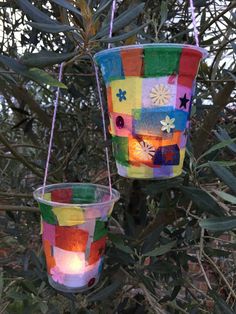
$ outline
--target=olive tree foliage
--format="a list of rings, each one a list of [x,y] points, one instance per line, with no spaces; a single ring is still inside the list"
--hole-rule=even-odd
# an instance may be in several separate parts
[[[41,313],[110,313],[206,313],[207,301],[213,301],[215,313],[234,313],[236,300],[234,280],[233,243],[227,243],[227,249],[213,247],[209,239],[216,239],[226,230],[235,241],[236,220],[234,216],[236,184],[234,173],[236,163],[234,159],[236,148],[234,141],[236,132],[234,95],[235,79],[235,55],[236,1],[194,0],[195,10],[199,33],[200,45],[208,50],[209,56],[200,66],[192,115],[192,125],[183,173],[181,177],[161,182],[130,180],[117,176],[111,149],[110,139],[104,143],[100,110],[92,56],[110,43],[112,47],[140,43],[155,43],[162,42],[195,44],[189,1],[163,0],[117,0],[112,39],[108,37],[112,0],[55,0],[49,1],[9,0],[0,2],[1,31],[0,50],[0,109],[1,130],[0,135],[0,167],[1,171],[0,208],[7,210],[35,210],[31,193],[43,180],[53,111],[57,88],[60,88],[60,98],[47,183],[66,182],[90,182],[107,184],[107,172],[104,149],[109,147],[113,184],[121,193],[121,200],[114,211],[109,238],[105,270],[97,289],[90,294],[60,296],[46,285],[43,257],[32,256],[32,267],[35,271],[27,275],[26,282],[31,281],[31,295],[21,299],[14,297],[10,288],[6,289],[5,302],[7,313],[22,313],[26,308]],[[199,291],[189,269],[190,265],[199,265],[207,291]],[[220,280],[216,258],[227,257],[227,271],[221,270]],[[58,81],[59,66],[63,62],[63,82]],[[29,217],[38,223],[39,217],[28,213]],[[17,286],[18,291],[24,293],[24,288]],[[14,300],[10,307],[8,299]],[[41,286],[39,295],[35,292]],[[216,275],[209,279],[211,272]]]

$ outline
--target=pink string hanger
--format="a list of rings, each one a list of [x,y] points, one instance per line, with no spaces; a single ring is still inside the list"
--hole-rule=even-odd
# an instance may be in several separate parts
[[[199,34],[198,32],[196,19],[195,12],[195,8],[193,2],[193,0],[190,0],[190,7],[192,19],[193,27],[194,36],[196,45],[197,46],[199,47]]]
[[[57,111],[59,102],[60,92],[60,87],[57,88],[55,103],[54,104],[54,109],[52,122],[48,150],[46,163],[43,183],[42,194],[43,196],[45,192],[45,188],[47,181],[49,165],[51,157],[52,147],[54,135],[56,119]],[[99,102],[101,111],[103,128],[103,133],[105,144],[107,141],[106,125],[105,118],[105,112],[102,98],[100,82],[99,83],[99,78],[98,69],[95,63],[93,62],[95,72],[96,82],[99,98]],[[109,186],[110,198],[112,197],[112,190],[111,175],[109,159],[109,152],[107,147],[105,147],[105,152],[107,168]],[[114,21],[114,17],[116,6],[116,0],[113,0],[112,7],[110,23],[109,36],[110,39],[112,36],[113,27]],[[59,82],[61,82],[63,77],[63,72],[64,62],[60,64],[59,76],[58,78]],[[110,42],[108,45],[109,50],[111,46]]]
[[[101,113],[102,118],[103,132],[104,142],[107,143],[106,120],[105,122],[105,112],[103,100],[101,90],[101,86],[99,78],[99,73],[98,68],[93,58],[91,58],[92,60],[95,73],[97,89],[99,98],[99,102]],[[109,151],[107,145],[105,148],[106,163],[107,165],[107,170],[109,186],[110,194],[110,199],[112,196],[112,186],[111,175],[109,157]],[[111,12],[110,24],[109,33],[109,38],[112,38],[113,27],[114,23],[114,18],[116,6],[116,0],[113,0]],[[109,50],[111,48],[111,44],[109,42],[108,47]]]
[[[43,183],[42,194],[43,196],[45,192],[45,188],[47,180],[49,165],[50,160],[51,156],[52,147],[54,135],[56,119],[57,112],[60,94],[60,87],[57,88],[55,103],[54,104],[54,109],[52,122],[50,136],[49,144],[48,148],[47,159],[45,169],[44,178]],[[58,79],[60,83],[62,81],[63,73],[64,62],[60,64],[59,76]]]

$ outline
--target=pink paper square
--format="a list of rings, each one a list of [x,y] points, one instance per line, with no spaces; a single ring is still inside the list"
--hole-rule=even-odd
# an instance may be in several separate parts
[[[111,132],[113,136],[114,135],[124,137],[128,137],[131,133],[132,135],[132,116],[130,115],[125,114],[121,113],[110,113]],[[120,119],[124,124],[122,127],[117,125],[117,119]]]
[[[53,225],[49,224],[44,221],[43,222],[43,232],[42,236],[43,240],[48,240],[53,247],[55,244],[55,225]]]
[[[177,89],[176,102],[176,109],[178,109],[182,110],[186,112],[189,112],[190,108],[191,98],[192,93],[192,89],[182,85],[178,85]],[[185,109],[185,105],[186,103],[186,107]]]
[[[145,78],[143,81],[142,103],[142,108],[154,108],[167,106],[171,106],[175,107],[176,94],[177,90],[177,76],[164,76],[166,77],[152,78]],[[164,99],[160,95],[160,99],[165,100],[163,104],[159,104],[154,102],[150,95],[151,94],[153,89],[156,91],[157,95],[161,92],[161,89],[163,92],[163,86],[164,88],[165,95]]]

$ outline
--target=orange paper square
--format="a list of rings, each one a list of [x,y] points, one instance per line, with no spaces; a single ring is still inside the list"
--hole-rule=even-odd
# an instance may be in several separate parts
[[[89,260],[89,265],[91,265],[97,262],[103,255],[105,250],[106,240],[106,236],[96,241],[91,244]]]
[[[135,49],[131,49],[123,50],[121,48],[121,53],[123,68],[124,74],[126,77],[129,76],[142,76],[143,70],[143,49],[139,48]]]
[[[55,261],[54,257],[52,255],[52,247],[49,241],[47,240],[43,240],[43,246],[46,259],[47,269],[47,270],[50,275],[50,272],[51,268],[55,267],[56,264]]]

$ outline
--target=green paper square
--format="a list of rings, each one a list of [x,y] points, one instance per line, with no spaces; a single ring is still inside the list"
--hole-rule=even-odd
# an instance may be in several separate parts
[[[129,165],[128,160],[129,160],[128,151],[128,137],[123,137],[113,136],[112,138],[113,150],[114,156],[117,162],[118,162],[122,165],[127,166]]]
[[[44,221],[50,224],[56,225],[58,224],[57,219],[52,210],[52,206],[42,203],[40,203],[39,206],[41,212],[42,218]]]
[[[73,186],[72,189],[72,203],[75,204],[90,204],[95,203],[96,199],[96,193],[95,195],[96,189],[97,188],[91,185],[87,185],[89,186]]]
[[[94,232],[93,241],[96,241],[107,235],[107,222],[99,220],[96,220],[95,230]]]
[[[166,48],[161,47],[159,48],[145,48],[144,51],[144,77],[155,77],[166,76],[174,74],[178,74],[179,70],[179,63],[181,55],[182,49],[183,48],[170,48],[166,47]]]
[[[132,115],[134,120],[140,120],[142,111],[142,109],[133,109],[132,111]]]

